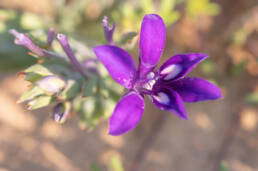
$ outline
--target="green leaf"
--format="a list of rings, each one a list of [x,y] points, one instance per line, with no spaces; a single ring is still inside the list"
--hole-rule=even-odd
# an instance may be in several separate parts
[[[36,86],[34,87],[33,87],[26,92],[21,96],[17,102],[17,103],[21,103],[32,99],[40,95],[43,95],[44,93],[44,91],[40,88]]]
[[[124,34],[123,34],[119,42],[119,44],[123,45],[127,43],[127,42],[131,40],[136,36],[137,36],[137,33],[135,32],[128,32]]]
[[[50,96],[39,96],[38,98],[34,99],[27,104],[28,108],[28,110],[33,110],[47,106],[52,102],[53,102],[53,98]]]
[[[83,90],[84,88],[83,93],[83,97],[91,96],[96,92],[97,82],[98,78],[97,77],[93,75],[94,76],[89,77],[91,78],[85,83]]]
[[[63,100],[68,100],[73,98],[80,92],[81,88],[81,83],[79,81],[70,79],[70,80],[67,81],[67,84],[65,88],[65,89],[57,96]]]
[[[80,127],[88,127],[86,128],[90,131],[97,125],[104,114],[104,111],[102,101],[99,97],[95,96],[93,97],[89,97],[85,98],[85,99],[82,103],[80,115],[80,119],[79,123]]]

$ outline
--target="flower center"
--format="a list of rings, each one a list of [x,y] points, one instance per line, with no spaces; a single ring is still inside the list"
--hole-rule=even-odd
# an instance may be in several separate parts
[[[157,81],[158,79],[158,77],[156,77],[154,72],[149,72],[151,73],[147,73],[149,74],[145,76],[147,77],[137,80],[136,83],[134,85],[134,89],[139,92],[141,92],[145,94],[147,94],[151,93],[151,92],[153,88],[153,87]]]
[[[152,90],[152,89],[156,82],[158,78],[156,76],[155,78],[155,73],[154,72],[150,72],[146,77],[145,83],[141,86],[147,90]]]

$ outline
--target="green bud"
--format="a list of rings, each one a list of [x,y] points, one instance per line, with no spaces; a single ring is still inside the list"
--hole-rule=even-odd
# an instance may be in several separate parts
[[[28,110],[32,110],[47,106],[53,101],[52,97],[50,96],[40,96],[37,98],[32,100],[27,104],[27,108]]]
[[[40,95],[43,95],[44,93],[44,91],[40,88],[35,86],[35,87],[30,88],[30,89],[21,96],[17,102],[17,103],[21,103],[26,101],[31,100],[36,97]]]
[[[48,68],[41,64],[35,64],[31,66],[24,71],[25,74],[34,73],[38,74],[39,75],[45,76],[49,75],[53,75],[53,74]]]

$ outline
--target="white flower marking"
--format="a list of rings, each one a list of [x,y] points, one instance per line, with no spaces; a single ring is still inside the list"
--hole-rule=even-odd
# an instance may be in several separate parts
[[[169,104],[170,100],[167,94],[163,93],[164,92],[159,92],[157,96],[153,96],[154,99],[158,101],[158,102],[162,104],[167,105]]]
[[[166,75],[164,79],[167,80],[169,80],[176,77],[182,70],[182,67],[181,66],[176,64],[173,64],[166,67],[166,68],[162,70],[160,74],[165,75]]]

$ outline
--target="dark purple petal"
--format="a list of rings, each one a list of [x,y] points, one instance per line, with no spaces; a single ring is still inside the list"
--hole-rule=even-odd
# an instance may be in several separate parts
[[[113,45],[114,44],[113,39],[113,35],[116,25],[114,22],[113,24],[110,28],[107,16],[104,16],[103,20],[102,20],[104,31],[105,36],[106,40],[107,41],[109,45]]]
[[[143,21],[142,21],[140,37],[140,71],[141,75],[145,75],[148,71],[152,70],[158,63],[163,51],[165,45],[166,37],[166,30],[165,25],[161,17],[155,14],[148,14],[150,15],[145,15]]]
[[[31,51],[40,56],[44,56],[44,51],[43,53],[42,49],[35,45],[29,37],[25,34],[17,32],[15,29],[11,29],[10,31],[9,29],[9,33],[13,35],[15,38],[15,44],[24,46],[30,50]]]
[[[192,70],[195,66],[206,58],[208,57],[208,55],[199,53],[191,53],[187,54],[179,54],[171,57],[160,67],[159,72],[159,73],[161,77],[164,81],[169,81],[174,80],[180,78],[184,76]]]
[[[94,51],[99,60],[103,63],[106,68],[113,79],[126,88],[131,88],[133,79],[134,79],[136,72],[136,66],[132,58],[129,53],[118,47],[109,45],[103,45],[99,46],[95,46]]]
[[[173,82],[171,84],[171,88],[179,93],[179,94],[185,102],[195,102],[209,100],[214,100],[220,98],[222,98],[222,94],[219,88],[215,85],[205,80],[198,78],[191,78],[187,77]]]
[[[109,121],[109,134],[114,135],[119,135],[123,134],[136,127],[136,126],[139,122],[142,116],[144,109],[144,99],[142,96],[135,92],[130,92],[121,99],[120,100],[116,106],[112,115]]]
[[[88,75],[79,62],[76,58],[73,52],[72,51],[72,50],[66,37],[64,34],[57,34],[57,38],[60,44],[67,55],[70,61],[77,70],[77,71],[81,72],[79,73],[86,78],[90,77]]]
[[[55,34],[55,30],[52,28],[50,28],[48,32],[48,34],[47,41],[49,46],[51,46],[54,39]]]
[[[183,101],[178,93],[170,89],[164,89],[160,91],[151,96],[149,96],[152,101],[154,105],[162,110],[166,110],[174,112],[174,114],[175,114],[181,118],[186,119],[187,119],[187,114],[184,105]]]

